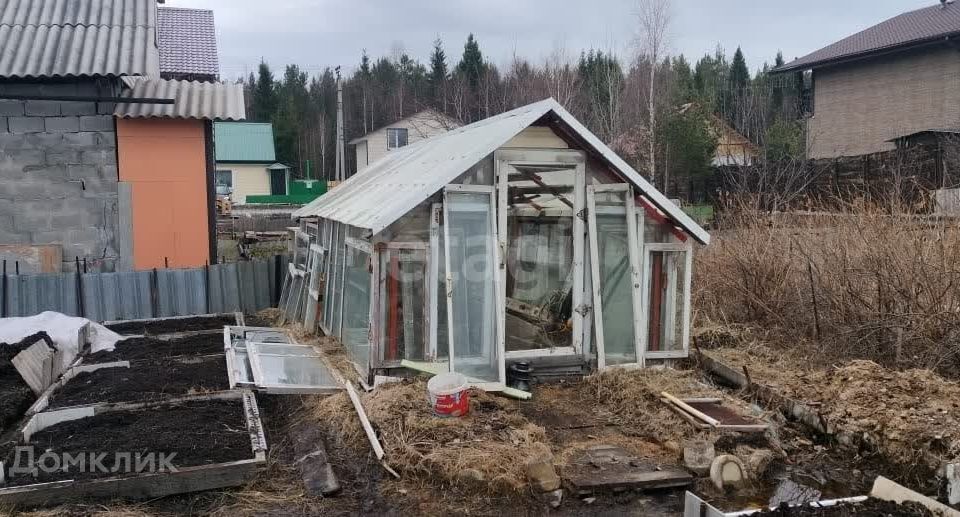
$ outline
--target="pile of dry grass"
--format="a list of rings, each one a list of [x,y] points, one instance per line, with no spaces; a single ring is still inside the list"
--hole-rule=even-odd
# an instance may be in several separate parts
[[[471,390],[470,413],[462,418],[440,418],[433,415],[426,398],[426,382],[419,381],[384,385],[373,392],[360,395],[366,412],[381,438],[390,465],[399,471],[405,480],[415,480],[428,485],[461,488],[504,495],[522,495],[526,490],[525,464],[549,452],[543,429],[530,423],[520,412],[516,403],[478,390]],[[312,415],[319,424],[332,428],[330,434],[347,446],[359,451],[370,451],[370,446],[347,394],[338,394],[318,401],[312,409]]]
[[[710,396],[719,396],[718,391],[699,382],[696,371],[683,371],[670,368],[658,369],[649,368],[636,370],[614,369],[592,375],[586,379],[585,385],[590,387],[592,396],[597,404],[604,407],[614,423],[619,425],[624,434],[651,439],[659,443],[670,441],[678,442],[704,433],[692,426],[661,401],[661,392],[665,391],[679,398]]]
[[[960,223],[945,219],[925,218],[890,209],[855,205],[840,213],[770,214],[734,209],[727,211],[711,245],[696,254],[694,302],[699,323],[745,323],[778,329],[784,341],[791,345],[820,346],[820,352],[837,359],[870,359],[892,367],[932,368],[944,373],[960,375],[960,288],[960,271],[956,257],[960,256]]]

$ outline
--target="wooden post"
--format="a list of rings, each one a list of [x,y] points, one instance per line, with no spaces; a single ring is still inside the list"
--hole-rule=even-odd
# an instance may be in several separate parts
[[[819,316],[818,304],[815,287],[813,274],[812,263],[808,261],[808,274],[811,293],[815,324],[816,337],[819,342],[822,338]]]

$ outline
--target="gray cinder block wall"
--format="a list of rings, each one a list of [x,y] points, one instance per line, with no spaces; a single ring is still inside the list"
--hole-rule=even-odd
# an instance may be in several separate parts
[[[118,179],[115,126],[112,114],[114,106],[108,103],[19,100],[0,100],[0,244],[60,244],[63,250],[63,271],[74,271],[75,257],[87,260],[88,271],[114,271],[119,256],[116,236],[118,217]],[[99,83],[92,80],[23,83],[0,80],[0,93],[11,95],[106,95],[112,95],[115,87],[101,79]]]

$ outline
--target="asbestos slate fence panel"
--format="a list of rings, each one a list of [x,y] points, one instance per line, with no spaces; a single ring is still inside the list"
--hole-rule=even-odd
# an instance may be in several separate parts
[[[194,269],[156,270],[159,304],[157,317],[183,316],[208,313],[205,290],[205,276],[204,269]]]
[[[76,275],[72,273],[45,273],[37,274],[8,275],[6,296],[7,312],[7,317],[28,316],[47,311],[54,311],[73,316],[79,315],[79,309],[77,295]]]
[[[236,263],[214,265],[209,267],[208,290],[210,301],[210,312],[215,313],[233,312],[241,310],[238,268]]]
[[[286,255],[265,260],[213,265],[207,268],[169,269],[113,273],[85,273],[80,276],[83,305],[79,304],[76,273],[58,273],[7,275],[7,288],[0,296],[6,303],[6,317],[34,315],[44,311],[55,311],[74,316],[81,316],[97,321],[154,318],[243,311],[251,313],[272,307],[280,289],[276,282],[283,280],[289,259]]]
[[[154,317],[151,302],[151,271],[141,271],[137,272],[103,273],[88,273],[83,275],[84,316],[89,319],[97,321],[136,319],[150,318]]]

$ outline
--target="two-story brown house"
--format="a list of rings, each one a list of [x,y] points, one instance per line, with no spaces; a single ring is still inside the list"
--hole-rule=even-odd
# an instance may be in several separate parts
[[[899,137],[923,131],[960,129],[960,4],[945,0],[932,6],[904,13],[777,68],[775,72],[812,73],[812,98],[808,105],[807,152],[810,159],[860,155],[893,149]]]

